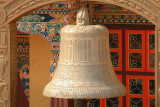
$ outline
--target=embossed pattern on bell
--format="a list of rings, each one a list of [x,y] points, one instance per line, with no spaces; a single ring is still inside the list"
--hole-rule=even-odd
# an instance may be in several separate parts
[[[64,27],[63,27],[61,31],[61,32],[60,54],[58,64],[54,78],[53,78],[45,88],[43,94],[48,97],[65,98],[89,99],[102,98],[110,98],[114,97],[123,96],[127,93],[125,88],[120,82],[116,76],[116,75],[113,68],[110,56],[109,45],[109,36],[108,29],[105,27],[101,25],[68,25]]]
[[[60,51],[63,52],[62,55],[60,55],[59,63],[65,63],[74,65],[81,64],[100,64],[105,64],[106,62],[106,55],[107,53],[105,51],[106,47],[106,43],[105,38],[106,40],[105,32],[104,34],[103,32],[101,37],[96,36],[101,33],[96,34],[98,33],[93,34],[89,33],[84,37],[78,34],[80,33],[73,33],[75,34],[70,33],[70,38],[66,36],[62,37],[64,36],[61,37],[61,47]],[[62,31],[62,35],[68,35],[67,33]],[[72,31],[74,32],[74,30]],[[106,30],[107,32],[107,29]],[[98,51],[95,51],[96,50]]]

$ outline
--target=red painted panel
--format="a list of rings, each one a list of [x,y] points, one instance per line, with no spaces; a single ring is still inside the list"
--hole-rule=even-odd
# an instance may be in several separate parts
[[[146,100],[147,106],[147,107],[151,107],[149,105],[149,101],[151,98],[155,98],[155,95],[150,95],[149,92],[150,91],[149,88],[149,80],[155,80],[155,76],[146,76],[146,96],[147,102]]]
[[[109,30],[109,33],[118,33],[119,35],[119,48],[115,49],[110,49],[110,52],[119,52],[119,67],[114,67],[114,70],[117,71],[122,71],[122,30]]]
[[[153,30],[147,30],[146,33],[146,72],[155,72],[155,69],[153,68],[149,68],[149,54],[151,53],[155,53],[155,50],[149,50],[149,34],[155,34],[155,31]]]
[[[155,70],[150,68],[149,67],[149,53],[155,53],[155,50],[149,50],[149,34],[153,34],[155,33],[154,30],[125,30],[125,42],[126,46],[125,53],[126,54],[125,59],[125,64],[125,71],[129,71],[146,72],[155,72]],[[126,100],[126,104],[123,105],[123,99],[124,98],[120,97],[120,107],[122,107],[126,105],[126,107],[129,107],[129,102],[130,104],[129,98],[143,98],[143,107],[149,107],[149,99],[154,98],[155,98],[155,95],[149,95],[149,79],[153,79],[156,77],[152,76],[143,76],[133,75],[135,76],[130,75],[126,75],[126,83],[127,93]],[[142,84],[143,90],[143,94],[141,95],[137,95],[129,94],[129,79],[133,79],[131,78],[136,79],[142,79],[143,81],[143,86]],[[137,33],[142,34],[142,49],[129,49],[129,36],[127,36],[131,33]],[[136,53],[142,53],[142,68],[129,68],[129,52]],[[122,71],[122,35],[122,30],[110,30],[109,33],[117,33],[121,34],[119,38],[119,48],[115,49],[110,49],[111,52],[119,52],[119,68],[113,68],[117,71]],[[103,99],[101,101],[101,107],[107,107],[103,105],[107,102]],[[122,75],[117,75],[120,79],[121,82],[122,80]]]
[[[106,107],[106,98],[102,98],[104,99],[100,99],[100,107]]]
[[[126,52],[126,71],[132,71],[145,72],[145,31],[143,30],[126,30],[125,33],[126,50],[125,54]],[[142,34],[142,49],[129,49],[129,34]],[[129,68],[129,53],[141,53],[142,55],[142,68]]]
[[[146,87],[146,78],[145,80],[146,76],[137,76],[127,75],[126,78],[126,87],[127,91],[126,100],[126,107],[130,107],[130,103],[129,98],[143,98],[143,107],[146,107],[146,90],[147,92]],[[141,90],[143,90],[143,94],[142,95],[134,94],[129,94],[129,79],[142,79],[143,81],[143,86],[142,84],[143,89]]]

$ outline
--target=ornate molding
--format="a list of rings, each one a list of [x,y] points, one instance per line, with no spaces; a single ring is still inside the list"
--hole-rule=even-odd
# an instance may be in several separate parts
[[[6,36],[7,32],[6,29],[2,29],[2,31],[0,28],[0,106],[3,107],[7,107],[7,105],[8,97],[7,99],[8,93],[8,86],[7,82],[4,77],[5,73],[6,73],[7,61],[7,44],[6,40],[7,42],[6,38],[7,40],[7,34]]]
[[[2,93],[3,95],[5,92],[6,90],[7,92],[8,86],[8,85],[3,76],[6,70],[7,61],[5,57],[0,57],[0,104],[3,105],[7,105],[7,98],[3,97]],[[7,106],[3,106],[1,107],[5,107]]]
[[[160,27],[156,26],[155,29],[155,31],[160,31]]]
[[[91,0],[89,1],[94,1],[105,2],[109,3],[122,7],[124,7],[144,17],[154,24],[160,27],[160,19],[159,15],[160,13],[160,7],[156,5],[158,4],[151,2],[153,0]]]
[[[0,7],[0,24],[3,24],[5,21],[7,16],[6,13],[5,9],[2,7]]]
[[[152,0],[156,3],[160,3],[160,0]]]
[[[159,8],[158,8],[148,1],[144,0],[134,0],[130,1],[128,0],[127,1],[125,4],[127,6],[129,7],[127,8],[131,8],[134,12],[136,12],[141,15],[153,22],[154,20],[154,23],[158,23],[158,15],[159,11],[158,13]],[[126,0],[118,0],[120,1],[118,2],[122,4],[125,3],[121,1],[126,1]]]
[[[119,6],[124,7],[133,11],[138,14],[143,16],[144,17],[148,19],[154,24],[160,27],[160,7],[156,4],[160,2],[160,0],[91,0],[93,1],[97,1],[109,3]],[[6,8],[7,16],[6,20],[4,20],[5,18],[2,19],[6,22],[4,25],[8,23],[16,18],[21,15],[28,11],[33,9],[39,6],[43,6],[42,5],[51,3],[56,2],[61,0],[58,0],[26,0],[26,1],[20,0],[9,0],[12,1],[10,4],[6,5]],[[2,20],[0,24],[2,27]],[[4,1],[6,0],[2,0]],[[12,7],[14,8],[11,8]]]
[[[21,11],[27,9],[29,7],[31,7],[35,5],[36,3],[36,1],[31,1],[33,2],[29,2],[25,4],[19,8],[15,10],[10,14],[7,16],[7,19],[9,19],[13,17],[13,16],[17,14]]]
[[[13,2],[15,0],[0,0],[0,6],[3,6],[4,7],[9,4]]]

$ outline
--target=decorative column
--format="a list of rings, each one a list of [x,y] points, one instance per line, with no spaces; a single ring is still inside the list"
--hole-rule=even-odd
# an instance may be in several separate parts
[[[156,107],[160,107],[160,28],[158,27],[156,27],[155,30],[155,87],[156,85],[155,90],[155,96],[156,98],[155,99]]]
[[[2,28],[0,28],[0,107],[8,107],[12,106],[13,107],[17,107],[17,37],[16,24],[17,23],[13,22]]]
[[[10,80],[9,76],[10,74],[8,66],[9,61],[8,52],[8,42],[7,37],[8,39],[7,35],[8,37],[7,27],[0,29],[0,107],[9,107],[10,105],[10,97],[9,99],[10,95],[10,91],[9,88]]]

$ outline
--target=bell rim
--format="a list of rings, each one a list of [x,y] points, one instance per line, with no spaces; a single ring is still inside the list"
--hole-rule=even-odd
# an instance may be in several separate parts
[[[112,88],[108,87],[99,88],[97,87],[98,88],[89,87],[77,88],[73,89],[73,88],[55,87],[51,86],[46,86],[43,92],[43,95],[47,97],[61,98],[70,99],[88,99],[105,98],[112,98],[116,97],[125,96],[127,93],[126,88],[122,85],[115,85],[117,86],[112,86]]]

